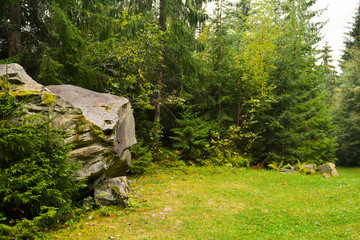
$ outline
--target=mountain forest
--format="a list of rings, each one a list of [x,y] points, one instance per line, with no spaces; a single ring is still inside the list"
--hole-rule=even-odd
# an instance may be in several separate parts
[[[326,43],[322,48],[319,44],[323,37],[320,30],[327,22],[315,22],[325,9],[314,9],[315,0],[125,0],[0,0],[0,64],[19,63],[33,79],[44,85],[70,84],[103,93],[109,93],[129,99],[135,113],[137,145],[131,148],[133,165],[130,171],[135,174],[144,173],[154,163],[170,166],[178,164],[265,168],[269,165],[310,163],[321,164],[330,162],[349,167],[360,166],[360,7],[356,12],[345,41],[346,46],[338,69],[334,66],[331,47]],[[6,114],[6,100],[3,96],[0,103],[2,120]]]

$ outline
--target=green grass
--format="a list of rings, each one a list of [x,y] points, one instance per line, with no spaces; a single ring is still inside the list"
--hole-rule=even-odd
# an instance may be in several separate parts
[[[169,170],[146,176],[131,179],[132,191],[132,207],[126,210],[113,207],[104,212],[99,210],[91,212],[81,220],[68,227],[49,233],[48,239],[109,239],[109,235],[118,239],[294,239],[360,239],[360,169],[337,169],[341,177],[326,179],[318,174],[314,175],[284,174],[272,171],[260,170],[246,170],[226,168],[202,168],[190,167],[179,171]],[[87,219],[89,215],[93,215],[92,220]]]

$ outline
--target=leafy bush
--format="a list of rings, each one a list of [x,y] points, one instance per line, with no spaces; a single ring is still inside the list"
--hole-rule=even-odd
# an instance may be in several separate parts
[[[144,140],[138,140],[138,143],[131,147],[132,159],[131,168],[130,166],[130,171],[135,174],[141,174],[146,172],[150,170],[152,166],[153,162],[153,155],[148,146],[144,146],[143,141]]]
[[[213,164],[222,166],[223,165],[233,167],[250,167],[250,158],[246,157],[246,153],[240,153],[237,147],[237,141],[240,137],[233,129],[232,125],[226,133],[227,136],[225,138],[221,138],[219,132],[213,132],[211,142],[208,149],[211,149],[211,157],[210,159]]]
[[[250,166],[250,160],[247,158],[234,151],[228,150],[221,151],[220,149],[216,148],[214,148],[214,153],[212,157],[211,156],[211,161],[216,165],[234,167],[241,167],[246,168]]]
[[[180,151],[182,158],[187,161],[194,161],[200,163],[210,154],[210,149],[208,148],[211,136],[211,131],[216,128],[214,122],[207,121],[197,116],[197,114],[191,112],[191,110],[186,110],[182,115],[182,119],[177,119],[177,123],[181,126],[178,128],[171,129],[176,136],[169,137],[174,140],[173,146]]]
[[[22,117],[16,122],[10,122],[0,117],[0,210],[5,216],[1,217],[5,224],[0,224],[0,237],[23,238],[30,239],[35,237],[39,229],[60,219],[61,215],[70,210],[72,201],[83,184],[74,180],[73,175],[79,166],[76,162],[71,159],[69,153],[71,149],[70,145],[65,143],[60,133],[54,129],[50,129],[48,122],[42,116]],[[10,95],[6,93],[1,95],[0,101],[1,111],[0,116],[7,115],[12,107],[16,105]]]

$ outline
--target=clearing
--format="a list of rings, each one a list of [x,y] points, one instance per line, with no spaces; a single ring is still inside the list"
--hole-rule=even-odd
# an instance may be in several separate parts
[[[104,207],[81,216],[79,221],[69,222],[64,228],[47,234],[48,239],[208,239],[360,239],[360,168],[337,168],[341,177],[326,179],[319,174],[312,175],[284,174],[273,171],[248,169],[244,170],[224,167],[184,167],[180,169],[159,170],[155,173],[136,178],[130,178],[132,190],[131,205],[127,210],[114,207]]]

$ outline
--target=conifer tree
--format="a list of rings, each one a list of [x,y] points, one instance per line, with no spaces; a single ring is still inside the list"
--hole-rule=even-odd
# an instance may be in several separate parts
[[[278,2],[281,9],[281,15],[278,21],[281,27],[281,36],[278,42],[278,59],[275,64],[277,67],[269,78],[269,82],[275,86],[276,103],[272,105],[272,109],[266,113],[268,120],[267,127],[257,146],[261,150],[262,156],[257,156],[267,162],[275,161],[278,162],[282,161],[290,163],[303,162],[309,162],[320,163],[330,161],[334,161],[335,139],[332,133],[334,129],[329,112],[325,104],[326,98],[323,85],[319,79],[321,79],[319,70],[316,66],[316,55],[315,44],[320,40],[319,33],[319,29],[320,25],[312,23],[311,19],[315,16],[315,12],[311,8],[316,1],[289,0],[285,2]]]
[[[342,67],[343,73],[341,76],[342,80],[343,96],[340,103],[340,108],[338,114],[338,121],[340,129],[339,134],[339,149],[337,153],[339,160],[339,164],[349,166],[360,166],[360,122],[359,118],[360,114],[360,83],[359,79],[360,69],[360,52],[357,47],[353,47],[347,52],[350,60],[346,60]]]
[[[347,33],[347,37],[345,41],[345,49],[342,58],[344,61],[350,60],[351,56],[350,51],[352,47],[355,47],[360,48],[360,1],[358,4],[357,10],[355,14],[354,20],[350,31]]]
[[[359,79],[360,69],[360,31],[359,33],[360,25],[360,6],[359,6],[355,16],[353,26],[348,34],[348,38],[346,42],[346,48],[342,57],[343,61],[341,67],[343,72],[340,77],[342,92],[342,96],[339,109],[337,115],[339,128],[339,149],[337,152],[337,156],[339,160],[339,164],[349,166],[360,166],[360,123],[359,119],[360,113],[360,109],[359,105],[360,99],[360,83]]]

